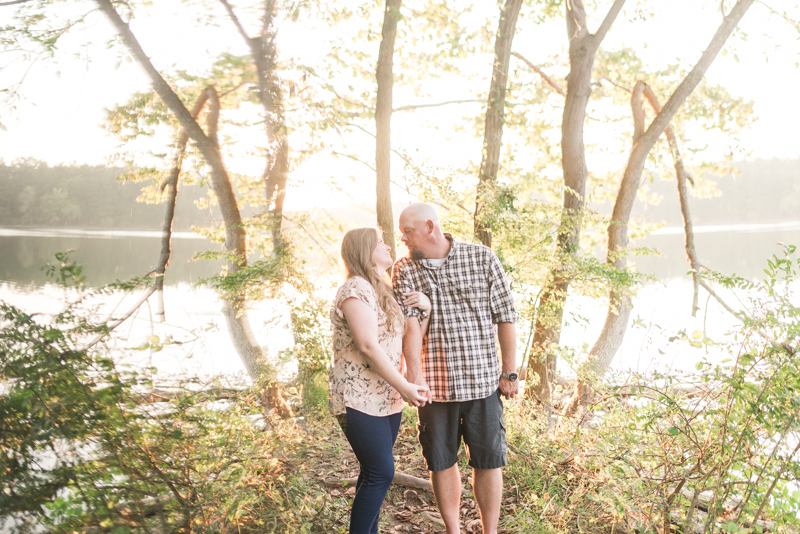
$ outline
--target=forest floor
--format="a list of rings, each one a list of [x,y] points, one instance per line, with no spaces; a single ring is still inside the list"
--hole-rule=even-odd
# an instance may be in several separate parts
[[[539,455],[530,456],[514,453],[512,443],[509,454],[509,466],[504,469],[505,480],[499,533],[567,533],[588,532],[600,534],[613,531],[613,520],[595,502],[580,498],[588,493],[595,482],[569,461],[543,461]],[[317,495],[318,517],[310,531],[347,532],[350,507],[355,488],[343,480],[358,477],[359,468],[357,460],[338,425],[331,417],[298,420],[296,430],[302,435],[291,448],[285,449],[282,460],[285,469],[301,479],[298,483]],[[382,533],[444,533],[444,526],[432,493],[423,489],[393,484],[387,494],[381,514],[380,525]],[[428,473],[416,436],[416,413],[407,408],[394,450],[396,472],[428,480]],[[482,533],[477,506],[471,488],[472,475],[462,446],[459,462],[464,493],[461,505],[461,533]]]

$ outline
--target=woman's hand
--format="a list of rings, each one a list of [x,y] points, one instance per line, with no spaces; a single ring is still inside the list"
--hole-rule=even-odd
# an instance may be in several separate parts
[[[416,384],[403,380],[403,384],[398,389],[398,391],[405,402],[416,407],[424,406],[429,401],[430,395],[429,386]]]
[[[424,293],[417,291],[402,294],[404,298],[403,304],[410,307],[415,307],[427,313],[430,313],[432,306],[430,299]]]

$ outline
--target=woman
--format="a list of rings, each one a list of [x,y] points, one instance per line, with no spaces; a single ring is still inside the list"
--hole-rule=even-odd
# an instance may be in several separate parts
[[[336,416],[360,464],[360,470],[351,512],[350,534],[377,534],[380,508],[394,476],[394,462],[392,449],[398,433],[404,401],[416,407],[427,402],[428,388],[410,383],[403,378],[401,355],[404,317],[388,281],[386,271],[393,263],[388,246],[384,244],[377,228],[359,228],[347,232],[343,239],[341,251],[348,278],[338,289],[332,308],[334,363],[331,369],[329,385],[331,414]],[[405,294],[405,303],[413,304],[426,312],[430,311],[430,301],[422,293]]]

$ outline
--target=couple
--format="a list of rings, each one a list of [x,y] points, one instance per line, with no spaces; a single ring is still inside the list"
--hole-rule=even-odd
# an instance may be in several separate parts
[[[473,472],[473,490],[480,512],[484,534],[496,534],[502,495],[502,468],[506,463],[507,448],[501,396],[509,399],[517,395],[515,312],[511,291],[497,256],[486,246],[457,242],[449,234],[443,233],[435,211],[428,204],[418,203],[409,206],[400,214],[401,241],[406,244],[410,255],[395,262],[390,287],[387,271],[393,265],[389,249],[375,228],[358,228],[345,233],[341,251],[348,278],[338,291],[332,309],[334,359],[329,384],[331,413],[336,416],[361,466],[351,513],[350,534],[377,534],[379,510],[394,476],[393,449],[405,401],[418,408],[418,438],[430,472],[434,494],[448,534],[458,534],[461,485],[457,457],[462,436]],[[502,358],[498,360],[495,324]],[[403,358],[407,369],[407,378],[402,377]]]

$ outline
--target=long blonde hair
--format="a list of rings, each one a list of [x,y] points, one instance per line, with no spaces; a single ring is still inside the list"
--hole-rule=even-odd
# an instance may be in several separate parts
[[[357,276],[363,278],[369,282],[375,290],[378,296],[378,304],[387,316],[387,327],[390,331],[402,333],[405,323],[404,316],[395,298],[387,272],[380,275],[376,272],[373,254],[379,242],[380,230],[374,227],[364,227],[350,230],[343,237],[341,249],[341,254],[347,274],[348,279]]]

